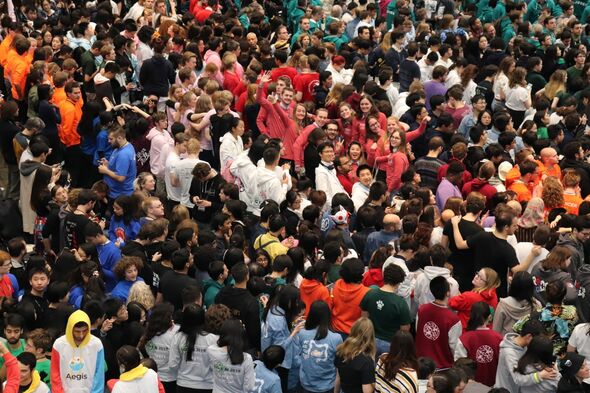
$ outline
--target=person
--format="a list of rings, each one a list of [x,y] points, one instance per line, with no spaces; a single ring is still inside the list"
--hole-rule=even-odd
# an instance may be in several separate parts
[[[81,139],[77,131],[78,124],[82,117],[82,101],[80,85],[74,81],[70,81],[65,84],[65,93],[67,97],[62,103],[58,105],[61,119],[61,126],[59,129],[59,137],[65,148],[64,154],[65,162],[65,168],[71,173],[74,184],[78,184],[79,178],[81,175],[80,170],[80,166],[82,162],[82,151],[80,147]]]
[[[98,254],[98,260],[102,269],[102,273],[104,277],[106,287],[108,291],[112,291],[117,283],[117,278],[114,270],[121,257],[121,251],[113,242],[108,239],[100,225],[93,222],[88,222],[84,229],[85,240],[96,247]]]
[[[335,194],[344,193],[348,194],[338,179],[336,170],[334,167],[334,161],[335,157],[334,152],[334,148],[331,143],[326,142],[319,145],[317,149],[320,156],[320,165],[315,170],[315,178],[316,188],[326,191],[326,197],[329,204],[330,204]]]
[[[466,291],[456,296],[452,297],[449,301],[449,306],[453,309],[458,311],[458,315],[461,320],[463,329],[466,329],[470,318],[471,309],[474,304],[478,302],[486,302],[494,311],[498,304],[496,289],[500,284],[500,280],[497,274],[493,269],[487,268],[481,268],[475,275],[472,281],[473,287],[472,291]]]
[[[118,380],[109,380],[107,385],[112,393],[125,393],[131,391],[139,391],[147,393],[154,393],[159,392],[159,386],[160,384],[158,374],[153,370],[141,364],[139,351],[134,347],[130,345],[124,345],[117,350],[116,355],[117,362],[122,370],[122,372]]]
[[[212,261],[208,267],[208,272],[210,279],[206,280],[203,284],[203,301],[206,308],[210,307],[214,302],[216,297],[219,292],[225,285],[225,283],[229,276],[229,271],[227,267],[223,261]]]
[[[359,306],[369,289],[361,284],[363,278],[364,268],[363,262],[357,258],[351,258],[344,261],[340,269],[340,279],[334,285],[332,292],[333,303],[332,310],[333,326],[336,331],[345,335],[349,334],[354,323],[361,315],[361,309]],[[373,331],[373,326],[370,327]]]
[[[326,392],[333,389],[336,381],[336,373],[335,360],[337,347],[342,343],[342,337],[331,330],[331,313],[329,305],[322,300],[312,302],[303,327],[295,336],[293,340],[294,347],[293,352],[301,362],[299,373],[299,377],[302,387],[307,391],[313,391]]]
[[[324,260],[318,261],[318,262],[306,269],[303,275],[303,279],[299,287],[301,299],[305,305],[305,310],[304,315],[306,316],[310,313],[311,305],[316,301],[324,301],[331,310],[332,304],[332,298],[329,290],[326,286],[328,273],[331,267],[330,263]]]
[[[282,393],[280,377],[273,371],[283,362],[285,355],[285,351],[281,346],[275,345],[270,345],[262,354],[262,359],[254,361],[256,377],[256,391],[268,393]]]
[[[529,272],[517,272],[512,279],[511,285],[508,292],[508,296],[500,299],[496,308],[493,321],[493,329],[503,335],[513,332],[513,326],[518,320],[540,308],[540,305],[534,297],[535,285]]]
[[[399,330],[409,332],[411,320],[410,311],[406,302],[400,296],[396,294],[400,285],[404,280],[406,274],[400,266],[394,264],[390,264],[383,269],[383,275],[384,285],[380,288],[374,288],[367,292],[361,301],[360,306],[362,311],[361,315],[371,319],[375,328],[376,344],[377,357],[388,351],[395,333]]]
[[[558,384],[557,389],[557,393],[570,392],[583,392],[587,390],[587,385],[585,382],[590,376],[590,369],[584,357],[574,352],[568,352],[560,362],[562,377]]]
[[[417,276],[414,292],[415,301],[420,305],[426,304],[432,302],[435,298],[429,289],[429,286],[432,280],[436,277],[444,277],[448,282],[450,286],[450,292],[452,297],[459,295],[459,286],[456,280],[452,277],[451,272],[445,265],[448,257],[448,253],[445,248],[440,245],[434,245],[430,251],[430,266],[425,266],[423,272]]]
[[[522,330],[518,333],[511,332],[506,334],[500,344],[498,363],[494,386],[508,389],[510,391],[514,389],[518,390],[520,385],[533,385],[543,380],[548,380],[557,379],[557,375],[556,370],[542,370],[538,375],[538,380],[520,374],[516,372],[516,366],[534,337],[543,333],[544,329],[540,322],[535,320],[529,320],[522,326]]]
[[[208,347],[215,344],[220,336],[209,333],[205,330],[205,310],[201,306],[194,304],[189,304],[182,310],[182,320],[178,333],[174,336],[170,352],[170,369],[175,370],[177,374],[176,383],[176,393],[194,393],[205,390],[211,391],[213,387],[213,378],[211,368],[202,366],[208,361],[207,352]]]
[[[493,386],[495,379],[495,370],[497,369],[500,345],[503,338],[500,334],[488,328],[491,321],[491,315],[490,306],[485,302],[475,302],[471,308],[469,321],[466,327],[466,332],[462,334],[457,343],[454,354],[455,360],[464,357],[468,357],[477,363],[477,368],[475,378],[476,381],[487,386]]]
[[[569,304],[573,304],[577,300],[578,294],[571,276],[568,271],[571,260],[571,252],[567,247],[561,246],[555,246],[543,261],[539,263],[532,269],[531,273],[535,287],[535,296],[541,304],[546,304],[546,300],[545,290],[548,283],[558,280],[563,282],[568,290],[564,301]]]
[[[245,391],[252,391],[256,384],[255,377],[254,364],[251,355],[245,352],[244,329],[240,321],[230,319],[225,321],[221,327],[219,337],[216,343],[208,347],[206,352],[208,361],[213,372],[213,391],[222,393],[237,393]]]
[[[32,331],[27,335],[25,351],[34,355],[36,360],[35,369],[39,376],[41,381],[45,383],[50,389],[51,377],[51,361],[46,355],[51,352],[52,339],[48,332],[44,329],[39,328]]]
[[[334,392],[341,390],[345,392],[352,391],[373,391],[375,384],[375,339],[373,326],[370,320],[366,318],[359,318],[352,326],[350,334],[342,344],[337,346],[335,363],[337,370]]]
[[[164,169],[168,152],[174,145],[174,140],[167,130],[168,126],[167,115],[161,111],[151,116],[155,126],[150,130],[146,136],[146,138],[150,143],[150,148],[149,152],[150,158],[150,172],[155,176],[156,182],[156,189],[159,195],[163,195],[164,186],[163,182],[164,178]]]
[[[198,282],[192,277],[188,276],[187,272],[192,264],[193,255],[185,248],[176,251],[172,254],[171,259],[172,267],[173,271],[165,274],[160,280],[156,302],[160,303],[164,301],[168,302],[177,310],[182,309],[182,289],[189,286],[198,286]]]
[[[388,353],[385,353],[378,357],[375,373],[376,373],[376,379],[375,392],[381,392],[396,391],[414,392],[418,392],[418,376],[417,372],[419,368],[418,360],[416,356],[414,341],[410,333],[403,331],[398,331],[392,338],[391,345]]]
[[[137,282],[143,282],[142,278],[138,276],[138,272],[143,268],[143,262],[139,257],[129,256],[124,256],[115,266],[113,270],[115,274],[119,279],[119,281],[112,290],[111,295],[112,297],[117,298],[126,303],[127,301],[131,287]]]
[[[450,286],[445,277],[437,276],[430,281],[430,290],[434,297],[434,302],[424,304],[419,307],[416,319],[416,347],[418,356],[426,356],[432,358],[436,364],[438,368],[447,368],[451,366],[453,362],[453,352],[461,335],[462,329],[460,319],[448,307],[448,301],[450,297]]]
[[[127,141],[124,128],[112,128],[109,133],[109,140],[114,149],[113,153],[108,161],[103,158],[98,168],[99,173],[103,174],[103,178],[109,189],[108,198],[115,199],[122,195],[131,195],[134,190],[133,184],[137,173],[137,169],[135,163],[135,150],[132,144]]]
[[[105,383],[105,358],[103,345],[101,341],[90,333],[90,319],[84,311],[78,310],[70,315],[66,328],[66,333],[54,342],[51,355],[51,381],[52,391],[60,393],[75,390],[82,390],[97,393],[103,391]]]
[[[521,392],[552,392],[556,390],[561,375],[557,369],[556,359],[553,353],[553,346],[550,338],[540,335],[533,338],[528,345],[526,351],[518,361],[515,370],[515,374],[528,377],[527,379],[533,383],[526,384],[518,383]],[[541,379],[540,374],[543,370],[553,374],[556,378]]]

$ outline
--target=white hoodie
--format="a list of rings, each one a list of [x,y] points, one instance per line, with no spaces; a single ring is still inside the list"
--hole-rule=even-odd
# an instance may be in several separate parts
[[[257,195],[257,184],[256,177],[257,169],[248,156],[246,150],[235,159],[230,167],[231,174],[237,179],[237,183],[239,187],[239,194],[240,200],[246,203],[248,211],[259,215],[260,208],[260,204],[256,205],[254,203],[255,195]]]
[[[420,305],[434,301],[434,297],[431,292],[429,286],[432,279],[438,276],[444,276],[450,285],[450,296],[452,297],[460,294],[459,290],[459,286],[456,280],[452,277],[449,269],[443,267],[431,266],[426,266],[423,273],[417,276],[414,293],[414,300]]]
[[[352,188],[352,193],[351,198],[357,211],[359,210],[361,206],[365,203],[369,195],[369,188],[365,186],[359,182],[355,182]]]
[[[240,137],[236,138],[228,131],[221,139],[220,152],[220,168],[224,169],[228,160],[235,160],[244,150],[243,146],[243,142]]]
[[[256,168],[256,177],[257,189],[253,199],[254,206],[258,206],[258,212],[260,209],[259,207],[264,200],[270,199],[276,201],[279,205],[286,198],[286,194],[289,189],[288,184],[284,184],[278,179],[275,170],[270,170],[264,167],[264,168]]]

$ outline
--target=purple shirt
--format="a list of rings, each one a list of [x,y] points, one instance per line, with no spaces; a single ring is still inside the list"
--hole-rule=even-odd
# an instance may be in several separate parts
[[[442,213],[446,202],[448,198],[453,197],[457,197],[462,198],[462,195],[458,187],[454,185],[449,181],[445,178],[443,178],[438,187],[436,193],[436,203],[438,207],[440,212]]]
[[[430,98],[435,95],[440,95],[444,96],[447,92],[447,88],[445,84],[437,81],[431,80],[432,81],[427,81],[424,85],[426,99],[425,97],[425,105],[427,110],[431,111],[430,102]]]

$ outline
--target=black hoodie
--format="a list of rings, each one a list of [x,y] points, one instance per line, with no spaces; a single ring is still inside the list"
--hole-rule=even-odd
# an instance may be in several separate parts
[[[258,300],[246,289],[228,286],[221,289],[215,299],[215,303],[225,305],[233,311],[237,318],[239,318],[245,326],[248,340],[246,347],[250,349],[254,348],[260,351],[261,337],[261,330],[260,309]]]

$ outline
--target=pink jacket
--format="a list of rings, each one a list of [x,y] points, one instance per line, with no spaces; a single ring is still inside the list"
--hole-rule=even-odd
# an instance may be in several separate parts
[[[384,156],[388,156],[390,154],[390,150],[389,139],[380,138],[377,142],[377,148],[368,155],[373,157],[370,161],[372,165],[374,159],[377,159]],[[417,130],[410,131],[406,133],[406,142],[409,143],[421,136],[425,132],[427,123],[422,122]],[[387,161],[383,161],[378,165],[378,169],[382,171],[387,171]]]
[[[293,146],[294,160],[297,167],[304,167],[304,151],[308,143],[308,138],[311,133],[314,129],[319,127],[314,122],[304,128],[296,139]]]
[[[263,88],[259,87],[257,91],[257,101],[261,107],[257,119],[257,124],[261,133],[267,135],[271,138],[278,138],[282,140],[285,150],[283,158],[290,160],[294,160],[294,147],[297,137],[297,132],[295,122],[289,117],[287,112],[281,106],[277,101],[273,106],[263,94]]]
[[[386,172],[386,181],[389,192],[399,189],[401,185],[401,177],[402,173],[406,171],[410,167],[409,161],[406,154],[398,151],[399,152],[391,153],[387,156],[383,156],[375,160],[378,164],[385,161],[387,165]]]

